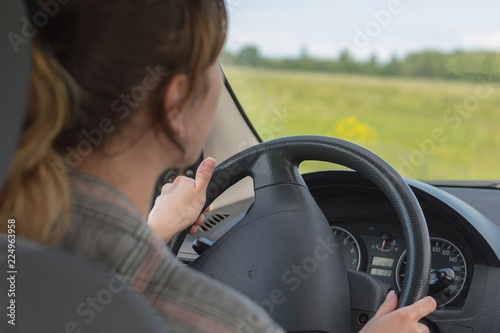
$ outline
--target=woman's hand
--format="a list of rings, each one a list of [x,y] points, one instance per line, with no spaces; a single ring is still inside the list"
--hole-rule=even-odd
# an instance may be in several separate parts
[[[376,314],[359,333],[387,332],[416,333],[429,332],[429,329],[424,325],[418,322],[421,319],[431,313],[436,309],[436,302],[432,297],[428,296],[418,301],[411,305],[396,310],[398,303],[398,299],[394,291],[388,293],[385,301],[380,307]]]
[[[148,224],[154,232],[162,238],[166,243],[176,234],[190,226],[191,226],[189,233],[194,234],[197,230],[197,226],[203,222],[204,216],[200,214],[206,201],[206,190],[212,176],[216,161],[212,158],[207,158],[199,166],[195,179],[182,176],[177,177],[173,183],[164,184],[160,195],[155,199],[155,204],[148,217]]]

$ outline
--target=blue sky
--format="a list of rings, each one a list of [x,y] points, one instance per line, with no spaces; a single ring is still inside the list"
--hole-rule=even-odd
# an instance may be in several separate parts
[[[226,0],[229,11],[230,35],[226,46],[229,51],[236,51],[249,44],[257,45],[264,55],[273,57],[296,56],[300,54],[301,49],[306,48],[310,55],[327,58],[337,57],[341,49],[348,48],[354,56],[360,59],[366,59],[375,52],[381,60],[387,60],[394,54],[402,56],[409,52],[427,49],[450,51],[458,49],[467,50],[489,50],[500,51],[500,0],[476,0],[472,1],[456,0],[352,0],[348,1],[330,0]]]

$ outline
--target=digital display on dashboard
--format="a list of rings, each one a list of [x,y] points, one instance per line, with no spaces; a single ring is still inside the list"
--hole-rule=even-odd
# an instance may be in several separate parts
[[[370,275],[384,277],[391,277],[392,273],[392,271],[390,270],[375,268],[371,268],[370,271]]]
[[[372,260],[372,265],[375,266],[388,267],[392,268],[394,263],[394,259],[393,258],[389,258],[374,256]]]

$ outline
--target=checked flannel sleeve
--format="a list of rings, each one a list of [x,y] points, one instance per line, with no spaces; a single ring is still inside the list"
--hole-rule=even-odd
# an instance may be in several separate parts
[[[172,332],[255,333],[259,332],[270,333],[285,332],[273,322],[265,311],[241,294],[179,263],[158,237],[152,232],[135,206],[121,193],[107,184],[91,176],[73,170],[70,174],[71,208],[71,219],[70,230],[57,247],[90,260],[98,261],[124,278],[136,292],[142,295],[162,316]]]

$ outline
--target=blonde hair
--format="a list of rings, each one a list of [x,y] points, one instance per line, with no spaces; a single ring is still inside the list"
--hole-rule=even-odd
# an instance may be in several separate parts
[[[16,219],[16,234],[38,242],[50,244],[58,240],[66,232],[68,217],[68,191],[65,171],[59,167],[63,164],[60,155],[53,149],[53,142],[63,127],[66,111],[69,107],[68,90],[76,91],[76,85],[66,71],[49,53],[41,49],[37,42],[32,45],[32,68],[29,101],[26,115],[18,147],[11,165],[9,175],[0,193],[0,216],[2,220]],[[2,223],[1,231],[6,232],[6,223]]]

